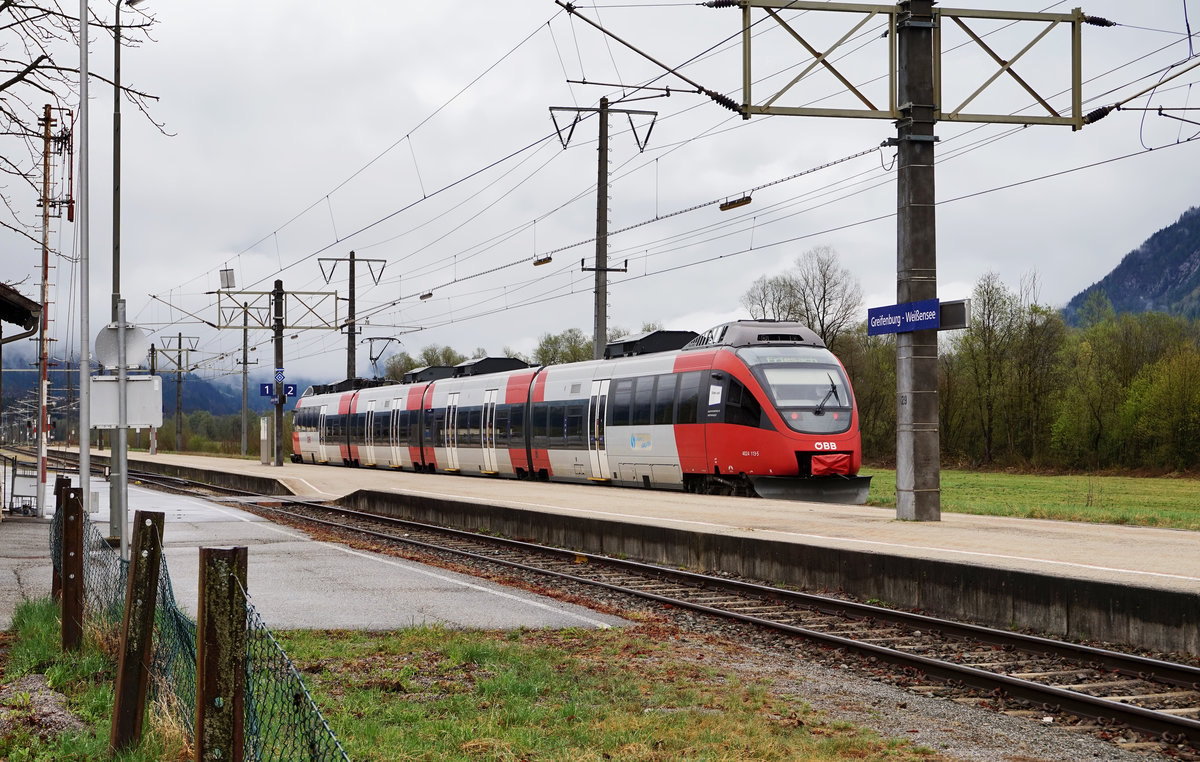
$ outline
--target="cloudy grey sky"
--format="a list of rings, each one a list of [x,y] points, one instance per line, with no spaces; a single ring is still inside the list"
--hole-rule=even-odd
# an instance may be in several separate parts
[[[239,290],[266,291],[280,277],[289,291],[347,291],[345,262],[327,285],[318,260],[348,255],[387,261],[377,285],[365,264],[358,268],[358,312],[364,336],[397,337],[392,349],[416,352],[427,345],[530,351],[541,334],[576,327],[592,333],[592,276],[596,207],[596,118],[580,121],[564,151],[548,108],[595,106],[603,95],[625,108],[658,112],[646,149],[640,152],[627,119],[613,115],[610,163],[610,264],[629,268],[610,277],[609,324],[635,330],[647,320],[696,331],[744,314],[738,299],[757,277],[782,271],[813,246],[832,246],[861,283],[867,307],[895,302],[896,195],[890,120],[772,116],[743,120],[547,0],[447,3],[369,0],[347,3],[148,0],[125,19],[154,15],[154,40],[122,55],[124,82],[160,98],[151,111],[171,135],[165,137],[128,105],[124,106],[122,288],[131,317],[157,341],[179,333],[198,337],[206,374],[233,373],[241,332],[215,331],[196,319],[217,323],[218,271],[232,268]],[[1059,307],[1200,199],[1196,124],[1128,109],[1086,128],[940,123],[937,167],[939,295],[944,299],[965,298],[982,274],[994,270],[1014,289],[1025,275],[1037,274],[1042,302]],[[1083,28],[1084,111],[1116,103],[1195,63],[1185,24],[1200,26],[1200,3],[1168,0],[1135,3],[1095,0],[1082,9],[1121,25]],[[740,11],[679,2],[581,5],[581,13],[707,88],[741,100]],[[95,82],[91,99],[92,330],[106,322],[111,289],[111,89]],[[800,73],[811,58],[777,25],[756,11],[752,63],[756,104]],[[887,44],[881,19],[872,19],[830,57],[875,104],[887,103]],[[1015,70],[1058,110],[1069,110],[1070,45],[1060,26],[1017,62]],[[943,36],[944,107],[963,101],[998,68],[949,24]],[[287,341],[288,373],[332,380],[345,376],[344,335],[310,329]],[[819,70],[796,84],[777,103],[838,108],[856,105],[829,73]],[[826,50],[862,17],[827,13],[784,14],[813,45]],[[1002,58],[1013,59],[1045,25],[969,21]],[[1040,113],[1029,95],[1005,75],[971,103],[971,109],[996,113]],[[1200,106],[1197,69],[1163,85],[1129,106]],[[69,261],[61,259],[54,331],[75,348],[78,289],[68,288]],[[0,266],[0,279],[19,280],[36,270],[38,252],[18,241]],[[954,7],[1066,12],[1078,3],[955,2]],[[111,75],[112,38],[94,33],[92,70]],[[52,240],[67,255],[79,250],[72,226],[62,222]],[[714,203],[754,189],[752,205],[721,213]],[[271,364],[266,332],[251,336],[265,362],[254,369],[265,381]],[[669,98],[658,92],[619,87],[647,83],[672,89]],[[359,346],[359,374],[370,375],[366,344]],[[549,254],[553,263],[534,269],[532,259]]]

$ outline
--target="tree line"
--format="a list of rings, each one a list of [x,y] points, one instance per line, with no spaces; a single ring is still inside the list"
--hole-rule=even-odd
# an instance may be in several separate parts
[[[1117,314],[1103,292],[1093,293],[1079,314],[1079,325],[1068,325],[1061,312],[1040,302],[1036,275],[1025,276],[1014,289],[990,271],[978,280],[971,295],[971,325],[966,329],[939,333],[939,392],[941,453],[947,465],[1044,469],[1147,469],[1157,471],[1185,471],[1200,468],[1200,322],[1157,312]],[[858,400],[865,459],[886,465],[894,461],[896,433],[896,355],[894,335],[868,336],[861,288],[854,274],[839,264],[836,250],[820,246],[802,255],[788,271],[759,278],[740,299],[750,318],[800,321],[816,331],[847,368]],[[592,359],[591,337],[576,327],[556,334],[545,333],[529,357],[505,348],[504,354],[542,365]],[[426,365],[453,365],[470,358],[447,347],[432,345],[414,356],[403,353],[388,360],[388,376],[399,380],[405,371]],[[653,322],[642,326],[643,332],[662,327]],[[626,333],[614,328],[610,340]]]
[[[941,453],[947,466],[1047,469],[1143,469],[1160,472],[1200,469],[1200,322],[1157,312],[1117,314],[1104,293],[1093,293],[1079,313],[1079,325],[1067,325],[1061,312],[1039,302],[1036,276],[1026,276],[1014,289],[989,272],[978,280],[971,295],[971,325],[966,329],[939,333],[939,392]],[[839,264],[834,250],[820,247],[801,256],[787,272],[761,278],[740,299],[750,317],[801,321],[818,332],[846,367],[857,394],[865,459],[884,466],[894,462],[896,430],[896,349],[893,335],[868,336],[858,278]],[[233,454],[240,446],[240,418],[198,411],[185,417],[185,448]],[[592,360],[591,336],[576,328],[543,335],[527,357],[506,347],[501,354],[541,365]],[[447,346],[431,345],[414,354],[400,353],[387,360],[387,376],[398,381],[408,370],[429,365],[453,365],[488,354],[482,347],[468,356]],[[172,419],[159,432],[159,444],[169,448],[174,442]],[[251,452],[257,451],[257,430],[251,431]],[[615,327],[610,340],[627,333]],[[647,323],[642,332],[663,327]]]
[[[1079,314],[1078,326],[1067,325],[1060,311],[1039,302],[1037,276],[1027,276],[1013,289],[991,271],[980,278],[972,291],[970,327],[939,334],[939,415],[942,459],[955,465],[1063,469],[1116,468],[1182,471],[1200,468],[1200,322],[1159,312],[1117,314],[1103,292],[1093,292]],[[753,317],[800,320],[818,332],[846,366],[858,398],[865,458],[886,463],[894,460],[896,427],[896,378],[894,337],[867,335],[857,279],[838,264],[832,249],[816,249],[801,257],[788,273],[760,278],[742,299]]]

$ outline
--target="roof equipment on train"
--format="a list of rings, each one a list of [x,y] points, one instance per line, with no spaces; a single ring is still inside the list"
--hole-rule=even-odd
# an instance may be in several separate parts
[[[813,330],[793,322],[770,320],[739,320],[717,326],[701,334],[687,344],[683,349],[688,350],[716,346],[740,347],[764,344],[798,344],[825,348],[825,342]]]
[[[453,367],[453,377],[475,376],[520,369],[527,368],[529,364],[517,358],[505,357],[483,357],[465,361]]]
[[[340,381],[332,384],[314,385],[305,391],[305,396],[312,394],[319,394],[334,393],[392,385],[398,383],[392,379],[380,378],[369,379],[363,378],[354,378]]]
[[[453,366],[423,366],[425,367],[415,368],[404,373],[402,379],[402,384],[408,384],[424,382],[428,382],[451,377],[455,374]]]
[[[609,359],[634,356],[681,349],[689,342],[696,338],[698,334],[693,331],[681,330],[656,330],[648,332],[624,337],[607,344],[604,353],[604,359]]]

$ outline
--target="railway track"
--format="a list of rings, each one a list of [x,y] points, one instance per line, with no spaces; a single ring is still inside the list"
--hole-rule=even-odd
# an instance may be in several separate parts
[[[947,620],[736,580],[487,536],[320,504],[198,484],[185,479],[131,472],[129,478],[160,489],[208,496],[341,533],[352,533],[375,541],[402,546],[592,586],[722,618],[735,620],[860,656],[874,664],[891,665],[895,681],[916,692],[986,705],[1016,714],[1075,716],[1075,729],[1090,729],[1110,736],[1126,728],[1149,738],[1147,744],[1184,758],[1200,758],[1200,667]]]
[[[369,538],[572,581],[765,628],[858,655],[876,663],[893,665],[910,689],[929,694],[973,693],[977,702],[1039,716],[1067,713],[1082,719],[1075,727],[1109,733],[1125,727],[1200,759],[1193,749],[1200,749],[1200,668],[1136,655],[989,628],[747,582],[448,529],[321,504],[285,501],[283,506],[258,509],[339,532],[351,532]]]

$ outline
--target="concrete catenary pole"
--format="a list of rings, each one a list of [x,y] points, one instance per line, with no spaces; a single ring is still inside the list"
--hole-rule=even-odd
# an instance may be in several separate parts
[[[609,100],[602,96],[598,112],[599,118],[597,202],[595,288],[594,347],[594,359],[602,359],[607,340],[607,311],[608,303],[607,276],[608,264],[607,260],[608,206]]]
[[[247,455],[248,447],[248,356],[249,349],[248,340],[248,302],[243,302],[243,336],[242,359],[242,400],[241,433],[241,453],[243,457]]]
[[[355,251],[351,250],[348,257],[349,267],[348,300],[348,317],[346,326],[347,336],[347,380],[357,378],[356,367],[355,319],[356,299],[356,256]]]
[[[285,294],[282,280],[275,280],[275,286],[272,293],[274,333],[274,349],[276,374],[275,389],[274,446],[274,465],[282,467],[283,463],[283,451],[285,391],[283,382],[284,360],[283,335],[284,329],[284,302]]]
[[[182,436],[183,428],[182,405],[182,381],[183,357],[182,334],[179,333],[177,339],[176,372],[176,442],[175,446],[176,452],[182,452],[183,448],[183,440]]]
[[[898,215],[897,290],[898,304],[937,298],[934,151],[935,142],[934,37],[933,0],[909,0],[908,13],[898,21],[898,99],[903,116],[898,122]],[[929,329],[897,334],[897,518],[909,520],[940,521],[940,501],[937,330]]]

